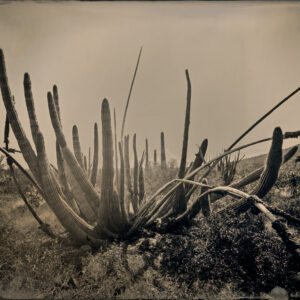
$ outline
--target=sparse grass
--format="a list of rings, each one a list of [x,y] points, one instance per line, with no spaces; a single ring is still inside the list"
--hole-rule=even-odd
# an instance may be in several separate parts
[[[297,294],[297,281],[289,274],[291,261],[284,245],[261,215],[254,215],[248,212],[236,217],[232,212],[214,213],[232,202],[231,198],[213,204],[213,214],[208,218],[203,218],[201,213],[189,228],[182,228],[162,234],[144,230],[140,237],[133,240],[125,247],[124,241],[109,243],[97,252],[87,246],[80,247],[67,238],[60,241],[50,239],[41,231],[16,194],[10,193],[7,197],[1,196],[0,205],[0,296],[7,298],[113,298],[204,298],[230,298],[248,296],[267,296],[276,285],[293,294]],[[264,200],[274,207],[278,207],[300,217],[300,195],[292,194],[291,174],[296,177],[300,176],[300,168],[293,162],[289,162],[281,170],[278,182]],[[164,172],[158,166],[145,172],[145,183],[148,196],[164,183],[175,177],[178,171],[177,167],[169,168]],[[63,232],[54,215],[47,209],[43,200],[39,199],[33,190],[24,186],[28,196],[41,217],[57,232]],[[260,157],[258,163],[254,160],[245,160],[238,166],[237,177],[260,166],[264,159]],[[216,178],[215,174],[211,174],[211,181]],[[287,191],[285,197],[281,191]]]

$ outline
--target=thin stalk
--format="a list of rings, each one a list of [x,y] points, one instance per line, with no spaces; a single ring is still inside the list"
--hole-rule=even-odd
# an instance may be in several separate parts
[[[125,126],[125,122],[128,108],[131,94],[133,87],[136,75],[138,68],[141,55],[143,46],[141,47],[138,58],[134,74],[131,84],[129,93],[125,109],[123,117],[122,125],[121,136],[121,140],[123,140],[124,130]]]
[[[230,146],[226,151],[228,151],[230,150],[244,137],[261,122],[274,111],[279,107],[293,96],[300,91],[300,87],[299,87],[295,90],[285,98],[282,100],[270,110],[265,114],[251,126]]]
[[[44,223],[37,214],[33,208],[27,200],[16,177],[13,166],[12,165],[14,162],[9,158],[7,158],[7,162],[10,169],[11,174],[13,178],[15,184],[19,193],[25,204],[33,216],[39,224],[41,229],[49,236],[52,238],[54,238],[56,237],[49,227],[49,225]]]

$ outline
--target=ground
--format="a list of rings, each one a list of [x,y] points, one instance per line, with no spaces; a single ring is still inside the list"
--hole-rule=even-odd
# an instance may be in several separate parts
[[[45,203],[24,179],[19,176],[27,196],[38,212],[40,217],[54,229],[67,238],[60,240],[53,240],[42,232],[16,192],[10,177],[2,173],[0,201],[0,297],[5,298],[112,298],[185,298],[228,299],[240,297],[256,297],[284,299],[300,297],[300,273],[294,270],[292,257],[268,221],[260,214],[253,214],[250,210],[240,215],[229,209],[218,211],[234,201],[228,197],[212,205],[213,213],[207,219],[200,213],[193,223],[167,232],[157,232],[149,230],[142,230],[137,237],[125,242],[108,242],[100,249],[96,250],[86,246],[79,246],[69,238]],[[300,168],[294,159],[282,167],[277,183],[263,200],[270,205],[281,209],[300,218]],[[145,174],[147,195],[153,193],[162,183],[174,177],[177,169],[173,167],[163,174],[157,168]],[[263,164],[264,156],[242,161],[239,165],[236,177],[241,177]],[[299,228],[291,228],[293,237],[300,238]],[[209,183],[220,179],[216,172],[208,178]]]

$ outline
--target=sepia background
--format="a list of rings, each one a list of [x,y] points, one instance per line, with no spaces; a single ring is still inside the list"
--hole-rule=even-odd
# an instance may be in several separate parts
[[[48,112],[46,93],[56,83],[59,91],[64,132],[70,145],[72,125],[78,124],[83,153],[88,153],[88,147],[92,145],[94,121],[100,123],[100,106],[102,98],[107,98],[117,113],[118,138],[120,134],[121,122],[140,46],[144,46],[127,116],[125,133],[137,133],[138,151],[142,152],[147,136],[152,160],[154,148],[160,149],[160,132],[165,131],[167,159],[180,158],[186,99],[186,82],[184,70],[189,69],[192,86],[192,105],[188,159],[192,160],[198,146],[204,138],[209,138],[208,155],[212,156],[222,151],[227,147],[258,118],[300,85],[300,3],[294,2],[165,2],[104,2],[100,3],[64,2],[18,2],[8,3],[2,0],[0,7],[0,46],[4,52],[11,91],[16,100],[17,111],[29,137],[29,123],[25,106],[23,87],[23,72],[28,72],[31,78],[39,123],[45,136],[50,160],[55,163],[55,139]],[[271,136],[274,126],[281,126],[284,131],[300,130],[300,94],[294,97],[250,133],[240,144]],[[270,144],[250,148],[244,153],[249,156],[266,152]],[[2,100],[0,106],[0,137],[2,143],[5,115]],[[284,148],[296,142],[285,142]],[[18,147],[11,136],[12,146]]]

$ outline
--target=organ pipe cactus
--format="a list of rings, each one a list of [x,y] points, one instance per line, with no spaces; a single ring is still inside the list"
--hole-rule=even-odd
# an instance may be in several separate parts
[[[103,239],[128,237],[136,232],[142,226],[151,226],[160,219],[165,221],[174,220],[179,223],[184,219],[195,217],[200,207],[204,208],[206,196],[213,193],[222,194],[227,193],[236,197],[246,197],[246,194],[231,187],[213,187],[208,185],[206,181],[201,178],[201,183],[192,181],[200,170],[208,167],[219,159],[237,150],[228,151],[221,156],[203,164],[207,145],[207,139],[202,143],[199,152],[190,168],[186,170],[186,156],[190,102],[190,83],[187,70],[186,72],[188,87],[187,106],[181,167],[178,174],[179,178],[168,183],[157,191],[147,202],[144,198],[145,191],[143,175],[144,152],[139,162],[137,155],[136,144],[136,134],[133,138],[133,152],[134,156],[133,183],[131,177],[129,150],[129,138],[128,134],[118,145],[118,149],[120,161],[120,172],[119,185],[115,185],[114,155],[117,151],[116,142],[114,150],[111,114],[108,99],[103,99],[101,107],[102,137],[102,178],[100,195],[95,187],[98,164],[98,125],[94,124],[94,155],[92,172],[90,181],[84,169],[77,126],[73,126],[73,137],[74,155],[68,146],[62,129],[61,116],[57,87],[53,86],[53,91],[47,93],[48,106],[51,121],[56,137],[57,167],[57,173],[50,164],[47,157],[43,135],[39,127],[35,110],[30,77],[26,72],[24,78],[24,90],[34,148],[30,143],[23,129],[18,117],[8,83],[3,53],[0,49],[0,81],[2,96],[9,121],[23,156],[35,179],[46,201],[61,223],[74,239],[82,243],[90,243],[94,245],[99,245]],[[264,170],[254,176],[261,174],[259,182],[251,193],[262,198],[273,185],[277,177],[281,162],[282,146],[283,135],[280,128],[276,128],[273,135],[271,149]],[[201,193],[197,199],[192,201],[190,206],[186,205],[191,195],[191,185],[202,187]],[[166,168],[166,164],[164,144],[164,135],[162,131],[161,136],[161,158],[162,168]],[[176,198],[178,194],[182,197],[184,205],[182,210],[176,210]],[[209,214],[209,208],[203,210],[203,214]],[[168,187],[169,190],[163,196],[158,198]]]

